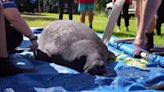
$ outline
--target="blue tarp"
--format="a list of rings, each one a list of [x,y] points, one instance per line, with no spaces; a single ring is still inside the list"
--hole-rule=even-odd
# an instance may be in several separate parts
[[[103,76],[88,75],[83,73],[79,73],[76,71],[69,68],[51,63],[51,64],[41,61],[35,60],[33,57],[33,53],[29,51],[24,51],[24,52],[12,55],[11,57],[13,61],[13,62],[17,63],[21,62],[20,63],[24,62],[22,68],[34,68],[36,72],[34,73],[29,73],[19,74],[17,75],[4,78],[0,78],[0,92],[78,92],[76,91],[85,92],[130,92],[162,92],[162,90],[155,90],[150,88],[150,86],[157,86],[163,84],[164,84],[164,70],[159,63],[155,62],[159,62],[163,63],[164,61],[160,59],[164,58],[163,57],[154,55],[155,59],[151,57],[150,61],[148,61],[147,69],[145,70],[130,66],[123,62],[125,60],[123,59],[122,59],[109,65],[108,66],[108,70],[111,71],[112,75],[111,76],[101,77]],[[132,44],[123,44],[127,46],[123,47],[117,44],[117,46],[111,43],[108,46],[109,50],[113,51],[117,56],[124,52],[124,58],[125,58],[129,57],[133,59],[132,54],[134,50]],[[22,48],[26,48],[30,43],[25,37],[24,40],[20,46]],[[42,29],[39,30],[35,29],[37,30],[33,30],[35,34],[39,35]],[[102,33],[98,33],[99,36],[102,37]],[[112,37],[111,42],[112,40],[113,39],[117,39],[116,37]],[[154,62],[153,60],[158,60]],[[120,48],[116,47],[119,46]]]

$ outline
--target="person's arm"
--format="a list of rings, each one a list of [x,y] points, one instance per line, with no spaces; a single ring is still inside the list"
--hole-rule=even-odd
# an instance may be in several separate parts
[[[74,3],[77,4],[80,2],[78,0],[74,0]]]
[[[3,58],[1,57],[6,58],[8,57],[7,48],[6,38],[5,27],[4,17],[2,13],[2,8],[3,10],[1,0],[0,3],[0,58]]]
[[[19,32],[23,34],[30,39],[30,38],[34,37],[34,35],[28,26],[22,18],[19,13],[17,9],[15,8],[6,8],[8,9],[4,9],[3,13],[4,13],[6,19],[12,24],[13,24],[13,27],[17,29]]]
[[[6,8],[4,4],[4,6],[3,13],[6,19],[12,24],[15,29],[30,39],[33,39],[35,37],[33,33],[27,24],[21,16],[21,15],[16,7],[9,7]],[[37,44],[36,40],[32,40],[32,45],[31,49],[36,49],[37,48]],[[14,3],[10,1],[8,2],[6,3]],[[10,5],[12,6],[12,4]]]

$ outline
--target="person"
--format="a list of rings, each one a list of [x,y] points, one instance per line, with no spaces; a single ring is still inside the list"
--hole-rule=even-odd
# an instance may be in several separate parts
[[[1,45],[0,45],[0,60],[2,57],[7,57],[9,55],[7,54],[7,43],[6,42],[5,24],[4,24],[4,17],[3,17],[3,13],[2,13],[2,2],[0,1],[0,43]],[[2,61],[1,59],[0,61]],[[0,62],[0,63],[2,63]]]
[[[158,17],[156,23],[156,29],[157,35],[159,35],[160,37],[161,33],[161,26],[163,22],[164,24],[164,11],[163,13],[164,7],[164,0],[162,0],[162,2],[158,10],[157,15]]]
[[[93,11],[94,11],[95,2],[97,1],[93,0],[78,0],[80,1],[76,0],[75,1],[75,3],[78,3],[78,10],[80,13],[80,22],[85,23],[85,19],[86,13],[88,14],[89,26],[91,28],[92,28],[92,24],[94,15]]]
[[[59,19],[62,20],[63,18],[63,16],[65,8],[65,4],[66,2],[68,7],[66,8],[68,8],[69,20],[73,20],[73,16],[72,9],[73,0],[59,0]]]
[[[30,0],[28,1],[29,3],[30,12],[35,13],[36,11],[36,9],[38,5],[38,0]]]
[[[153,32],[151,31],[154,31],[154,22],[156,18],[155,16],[157,13],[157,11],[160,5],[161,1],[162,0],[136,0],[136,9],[137,25],[137,31],[136,36],[134,42],[134,44],[136,48],[134,55],[135,54],[136,56],[140,55],[141,49],[142,48],[148,51],[151,49],[149,48],[153,48]]]
[[[123,10],[122,8],[123,12],[123,16],[126,28],[126,31],[129,31],[128,25],[129,27],[129,21],[130,17],[128,13],[129,6],[132,4],[132,0],[125,0],[125,4],[123,6]],[[121,20],[121,13],[120,15],[117,22],[117,27],[118,27],[117,31],[119,32],[121,30],[120,26]],[[112,0],[113,4],[114,4],[116,0]]]
[[[38,0],[38,10],[40,13],[43,12],[43,0]]]
[[[37,38],[30,29],[26,23],[21,16],[17,8],[16,7],[15,3],[11,0],[0,0],[0,1],[3,5],[0,10],[1,16],[0,14],[1,18],[0,20],[2,23],[0,25],[1,26],[0,29],[0,45],[0,77],[4,77],[17,74],[20,73],[27,72],[31,72],[34,70],[28,69],[22,69],[18,67],[17,67],[12,63],[10,59],[9,54],[8,52],[15,49],[15,48],[19,46],[22,40],[20,34],[22,34],[29,38],[31,42],[31,47],[30,45],[31,50],[36,50],[38,46],[37,42]],[[13,40],[11,41],[14,41],[10,43],[10,40],[8,43],[8,39]],[[4,15],[5,21],[3,21],[4,19],[2,18]],[[9,34],[11,36],[6,36]],[[12,31],[11,33],[9,32]],[[13,33],[15,34],[10,34]],[[12,39],[17,39],[15,40]],[[10,22],[10,26],[9,24]],[[7,31],[8,29],[8,33]],[[15,32],[17,33],[14,33]],[[18,41],[20,42],[17,42]],[[12,48],[9,48],[10,47]]]

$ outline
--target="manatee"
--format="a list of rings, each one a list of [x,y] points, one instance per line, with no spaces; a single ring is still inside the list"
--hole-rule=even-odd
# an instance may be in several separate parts
[[[57,64],[71,68],[80,72],[82,72],[93,75],[106,75],[108,72],[106,67],[109,63],[114,61],[116,57],[113,53],[108,50],[106,46],[94,31],[82,23],[69,20],[60,20],[52,22],[48,25],[48,26],[44,28],[39,38],[38,45],[39,45],[38,49],[38,59],[45,60],[49,61],[51,63],[53,62]]]

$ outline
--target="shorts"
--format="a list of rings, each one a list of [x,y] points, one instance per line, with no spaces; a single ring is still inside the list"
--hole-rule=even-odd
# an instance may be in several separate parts
[[[94,4],[79,4],[78,7],[78,11],[81,12],[89,12],[87,11],[91,12],[94,11]]]
[[[22,43],[23,39],[23,35],[19,32],[13,27],[6,24],[6,33],[7,47],[7,51],[10,52],[14,51],[15,49],[16,48]]]

